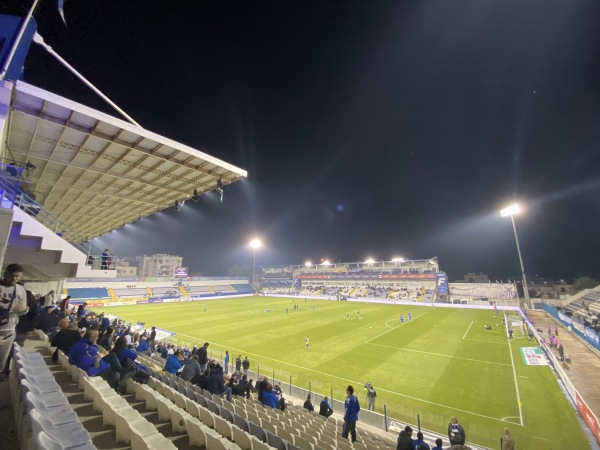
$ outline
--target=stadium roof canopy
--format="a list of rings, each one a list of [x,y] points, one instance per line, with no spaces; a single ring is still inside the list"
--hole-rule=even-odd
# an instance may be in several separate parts
[[[134,125],[22,82],[17,82],[13,90],[5,133],[8,151],[5,156],[24,168],[25,188],[36,195],[36,199],[56,217],[83,236],[90,239],[137,219],[174,205],[176,201],[181,201],[192,197],[195,188],[199,194],[215,189],[218,178],[226,185],[246,177],[246,171],[199,151]]]

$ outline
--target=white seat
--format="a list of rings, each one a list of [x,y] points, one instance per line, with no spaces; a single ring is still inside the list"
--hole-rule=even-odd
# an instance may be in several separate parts
[[[64,450],[64,446],[60,441],[53,438],[43,431],[39,431],[38,433],[34,434],[34,439],[38,449],[51,450]],[[85,444],[85,445],[70,447],[70,450],[96,450],[97,448],[92,444]]]
[[[174,392],[174,403],[179,407],[185,409],[186,407],[186,397],[180,393],[178,392]]]
[[[240,428],[235,425],[232,425],[232,431],[233,441],[243,450],[252,450],[252,443],[251,436]]]
[[[49,435],[52,438],[60,442],[64,448],[71,448],[71,447],[91,444],[91,439],[88,432],[85,430],[80,422],[60,425],[53,423],[51,418],[44,416],[35,410],[31,410],[29,414],[34,435],[42,431]]]
[[[135,410],[132,407],[126,400],[121,397],[118,397],[118,400],[112,400],[107,402],[103,405],[103,409],[102,413],[103,417],[103,425],[115,426],[116,422],[117,416],[121,415],[133,419],[138,417],[139,413]]]
[[[171,441],[158,432],[154,434],[147,436],[143,436],[139,435],[136,431],[132,431],[131,444],[132,450],[176,450],[177,448]]]
[[[116,441],[130,443],[132,438],[131,437],[134,432],[140,437],[145,437],[157,433],[157,430],[154,425],[149,422],[138,413],[137,417],[131,418],[132,414],[128,413],[123,415],[118,414],[116,418]]]
[[[163,397],[157,397],[156,399],[158,407],[158,417],[160,421],[166,422],[170,421],[171,415],[171,406],[174,406],[170,401]]]
[[[193,416],[193,417],[200,418],[200,411],[198,403],[194,401],[187,398],[186,399],[186,408],[185,408],[188,413],[189,414]]]
[[[252,450],[273,450],[273,448],[265,443],[264,443],[254,436],[251,436],[252,446]]]
[[[144,399],[146,404],[146,409],[149,410],[157,410],[158,408],[158,398],[163,398],[159,393],[150,389],[151,390],[148,390],[144,391],[145,397]]]
[[[227,421],[221,417],[214,415],[215,429],[220,435],[229,440],[232,440],[233,434],[231,426],[231,423]]]
[[[152,390],[149,386],[145,384],[137,383],[130,379],[128,379],[127,383],[129,384],[133,383],[134,387],[135,399],[138,401],[145,401],[146,395],[146,391],[152,391]]]
[[[83,381],[84,399],[93,401],[94,395],[94,390],[99,389],[106,388],[108,393],[108,388],[112,390],[105,380],[100,377],[88,377],[86,376]]]
[[[36,397],[29,391],[25,396],[25,401],[28,411],[36,410],[36,411],[45,416],[51,416],[54,424],[60,425],[79,421],[76,413],[68,403],[67,404],[50,408],[43,403],[43,399]]]
[[[215,427],[214,418],[214,414],[206,408],[199,406],[200,414],[200,419],[203,424],[210,428],[214,429]]]
[[[202,448],[207,448],[206,441],[206,431],[208,428],[204,425],[196,418],[188,414],[185,419],[186,421],[187,432],[190,440],[189,442],[190,446],[196,446]]]
[[[189,415],[185,410],[175,405],[171,405],[170,410],[171,414],[170,418],[172,426],[172,432],[185,433],[187,432],[186,423],[185,417]]]

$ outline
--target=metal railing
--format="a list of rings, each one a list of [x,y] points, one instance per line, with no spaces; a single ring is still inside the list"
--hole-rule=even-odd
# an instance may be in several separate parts
[[[117,258],[113,255],[108,255],[104,253],[102,249],[94,245],[87,239],[58,218],[27,194],[19,189],[20,177],[21,168],[12,166],[4,169],[5,164],[0,164],[0,193],[1,207],[10,209],[14,206],[19,208],[40,223],[65,240],[86,255],[86,265],[91,266],[92,269],[105,270],[115,270],[117,265]]]

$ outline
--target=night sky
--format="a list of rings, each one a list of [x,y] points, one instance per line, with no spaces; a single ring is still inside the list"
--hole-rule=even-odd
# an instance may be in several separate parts
[[[243,1],[65,0],[66,28],[57,14],[55,1],[43,0],[36,14],[40,33],[50,45],[145,128],[201,150],[249,171],[248,179],[226,187],[223,204],[211,193],[197,203],[187,202],[181,212],[163,212],[101,237],[100,243],[121,257],[159,252],[182,255],[191,272],[222,276],[233,263],[252,265],[252,251],[246,243],[257,234],[266,244],[257,253],[257,265],[314,262],[326,257],[332,261],[387,260],[399,256],[416,259],[438,256],[441,266],[453,280],[469,272],[483,272],[499,278],[514,277],[520,273],[511,222],[496,211],[517,199],[527,205],[525,213],[516,218],[527,273],[568,279],[585,275],[600,277],[600,3],[596,0],[329,1]],[[40,48],[33,45],[25,67],[26,81],[92,107],[119,116]],[[22,13],[15,0],[4,12]]]

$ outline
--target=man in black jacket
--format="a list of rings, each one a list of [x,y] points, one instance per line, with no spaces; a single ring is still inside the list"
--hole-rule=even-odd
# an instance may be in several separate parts
[[[330,405],[327,397],[324,397],[320,404],[319,414],[325,417],[329,417],[333,414],[333,410]]]
[[[203,346],[199,348],[197,352],[198,360],[199,363],[203,372],[205,372],[207,368],[208,364],[208,360],[207,349],[210,343],[206,342],[205,342]]]
[[[413,431],[411,427],[407,425],[403,430],[401,430],[398,438],[396,450],[413,450],[413,440],[411,436]]]
[[[465,445],[466,439],[466,435],[464,429],[458,422],[457,417],[451,417],[451,421],[448,426],[448,435],[451,445]]]

